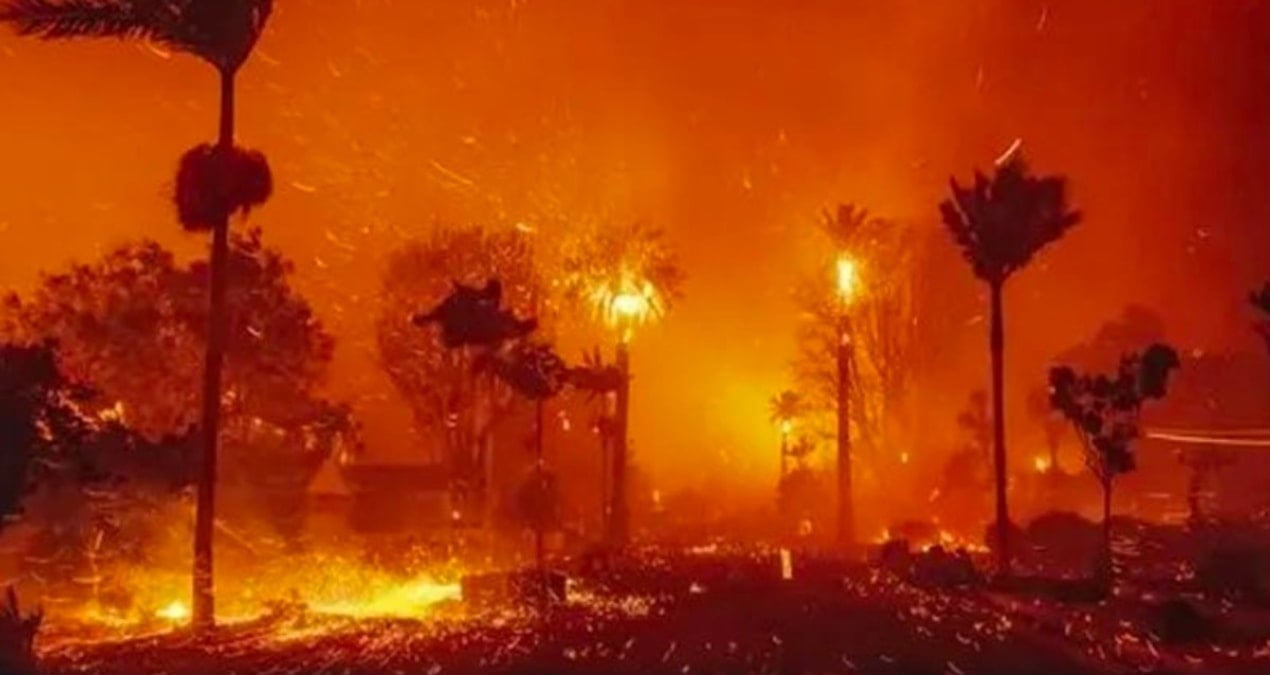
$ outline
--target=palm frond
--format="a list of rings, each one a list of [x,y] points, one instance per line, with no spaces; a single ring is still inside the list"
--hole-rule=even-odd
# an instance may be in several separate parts
[[[172,49],[196,55],[220,69],[232,72],[238,69],[253,49],[272,11],[273,0],[0,0],[0,21],[11,24],[19,34],[51,39],[109,37],[146,39]]]
[[[992,177],[976,172],[972,185],[963,187],[954,179],[950,182],[951,198],[940,204],[941,218],[979,279],[996,284],[1003,283],[1012,273],[1025,266],[1037,252],[1060,237],[1081,220],[1081,213],[1070,208],[1067,201],[1066,180],[1061,176],[1038,176],[1031,174],[1021,154],[1017,150],[1002,164],[998,165]]]
[[[20,35],[40,37],[46,39],[63,39],[88,37],[152,38],[159,27],[156,23],[157,16],[155,12],[162,4],[149,0],[9,0],[0,7],[0,21],[11,24]]]

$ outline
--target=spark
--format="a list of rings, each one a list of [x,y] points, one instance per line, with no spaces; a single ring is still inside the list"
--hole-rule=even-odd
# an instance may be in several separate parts
[[[432,158],[429,162],[430,166],[443,176],[453,182],[470,189],[476,186],[474,181],[444,166]]]
[[[1011,161],[1021,148],[1023,142],[1021,137],[1016,137],[1007,148],[995,161],[995,166],[1000,167]]]

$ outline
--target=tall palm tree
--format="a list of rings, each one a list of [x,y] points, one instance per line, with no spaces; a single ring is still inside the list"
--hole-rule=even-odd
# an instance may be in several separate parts
[[[212,232],[210,310],[203,389],[202,429],[204,436],[195,528],[192,619],[196,627],[207,628],[214,624],[212,537],[222,370],[226,336],[225,294],[227,278],[229,217],[236,212],[244,212],[268,198],[272,183],[262,155],[234,150],[234,85],[236,73],[249,57],[271,14],[273,0],[8,0],[0,4],[0,20],[13,25],[20,34],[52,39],[107,37],[145,39],[199,58],[216,68],[220,82],[220,119],[217,145],[197,147],[182,159],[176,194],[182,224],[192,230]]]
[[[784,479],[787,473],[787,460],[790,455],[789,438],[793,422],[803,414],[803,402],[801,396],[796,392],[787,389],[772,397],[769,402],[770,421],[778,426],[781,434],[780,463],[780,479]]]
[[[568,298],[588,300],[596,317],[617,333],[616,366],[621,375],[620,384],[615,393],[614,430],[611,469],[611,489],[607,538],[612,545],[624,546],[629,538],[629,506],[626,494],[629,457],[630,344],[635,328],[661,318],[673,302],[681,298],[684,275],[675,252],[664,240],[662,231],[636,223],[628,226],[599,228],[576,238],[568,244],[563,259],[563,284]]]
[[[1081,214],[1068,207],[1065,178],[1058,176],[1033,176],[1016,147],[998,162],[992,178],[976,172],[973,186],[962,187],[955,178],[951,180],[952,198],[940,204],[942,219],[977,277],[989,286],[991,309],[990,345],[992,366],[994,453],[998,569],[1008,575],[1010,564],[1003,380],[1004,339],[1002,297],[1003,285],[1018,270],[1024,267],[1038,251],[1057,239],[1081,220]]]

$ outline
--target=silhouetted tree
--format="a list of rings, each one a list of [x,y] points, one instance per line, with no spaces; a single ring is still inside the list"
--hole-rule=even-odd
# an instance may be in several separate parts
[[[1009,574],[1010,560],[1004,401],[1004,336],[1002,298],[1004,285],[1015,272],[1025,266],[1039,250],[1057,239],[1081,220],[1081,214],[1068,207],[1065,180],[1062,176],[1033,176],[1018,152],[1012,152],[999,162],[991,179],[977,171],[973,185],[964,188],[955,179],[951,180],[952,198],[941,203],[940,209],[943,221],[978,279],[988,284],[991,307],[990,347],[992,360],[992,376],[996,494],[996,523],[998,531],[998,566],[1000,572]]]
[[[27,543],[24,570],[54,581],[98,577],[84,567],[90,540],[114,527],[124,512],[145,505],[152,496],[185,488],[192,478],[192,432],[151,442],[122,425],[117,409],[104,406],[94,391],[67,378],[59,367],[51,342],[37,345],[0,344],[0,438],[4,439],[4,452],[0,454],[0,508],[6,518],[19,514],[36,530]],[[111,557],[125,555],[140,543],[140,532],[132,531],[131,536],[110,546],[106,554]]]
[[[568,383],[576,390],[586,393],[588,399],[600,403],[589,425],[600,441],[600,464],[601,473],[599,480],[601,498],[600,521],[602,529],[607,529],[610,505],[610,466],[613,447],[617,432],[617,426],[612,404],[613,395],[625,386],[627,376],[617,364],[605,362],[598,347],[584,354],[582,365],[571,367],[567,374]]]
[[[899,460],[899,452],[888,452],[887,444],[900,443],[913,379],[920,370],[918,330],[918,288],[926,272],[927,248],[918,230],[907,224],[871,214],[868,210],[849,204],[824,214],[819,231],[828,244],[828,253],[814,274],[805,278],[796,286],[794,298],[803,318],[796,331],[797,354],[792,364],[793,375],[806,404],[806,423],[824,437],[837,437],[839,329],[846,319],[850,333],[848,404],[853,450],[851,463],[866,479],[889,475]],[[846,308],[838,292],[834,270],[839,255],[846,255],[856,262],[860,287]]]
[[[554,473],[547,470],[544,457],[545,407],[547,400],[559,394],[568,383],[569,367],[547,344],[522,342],[515,345],[504,354],[494,356],[490,361],[490,366],[498,377],[509,385],[520,395],[535,403],[534,449],[535,457],[534,469],[517,494],[517,511],[523,523],[532,528],[535,538],[535,560],[540,571],[546,571],[543,541],[546,531],[558,525],[560,513],[558,484]]]
[[[234,148],[234,78],[253,50],[272,11],[273,0],[7,0],[0,9],[0,19],[14,25],[21,34],[54,39],[105,37],[146,39],[202,59],[217,70],[220,80],[220,115],[217,145],[201,145],[183,156],[177,179],[176,201],[182,224],[191,231],[212,231],[211,270],[201,426],[204,436],[196,518],[193,591],[194,599],[193,623],[200,628],[214,625],[212,542],[221,392],[221,372],[227,320],[225,295],[229,249],[229,217],[264,202],[271,190],[271,179],[263,155]]]
[[[52,344],[29,345],[0,344],[0,437],[4,444],[0,457],[0,528],[12,516],[20,513],[21,504],[39,471],[65,463],[88,435],[89,429],[75,409],[76,402],[88,399],[87,389],[72,385],[59,370]]]
[[[227,327],[224,438],[226,449],[219,483],[232,499],[220,500],[262,516],[290,541],[301,525],[308,484],[323,461],[337,451],[355,449],[358,435],[348,407],[327,401],[320,395],[335,345],[306,302],[289,284],[293,264],[262,243],[259,231],[254,230],[233,238],[226,266],[233,281],[227,297],[236,309]],[[209,267],[203,260],[179,266],[170,252],[151,241],[118,248],[92,264],[74,264],[67,272],[48,275],[26,301],[10,295],[5,313],[19,338],[30,340],[54,339],[59,343],[58,363],[73,380],[92,383],[104,407],[117,409],[118,417],[155,444],[168,435],[183,433],[199,424],[197,387],[208,320]]]
[[[380,364],[411,410],[417,431],[440,441],[440,457],[450,469],[457,497],[479,494],[487,488],[485,473],[494,458],[493,429],[515,406],[514,391],[495,378],[474,376],[475,361],[502,341],[500,336],[525,335],[534,325],[521,323],[516,317],[535,314],[542,288],[535,269],[532,239],[514,230],[490,231],[477,227],[435,229],[426,239],[411,242],[392,255],[383,278],[380,313],[375,327]],[[420,328],[436,322],[438,330]]]
[[[1134,470],[1136,464],[1131,445],[1140,435],[1140,416],[1143,403],[1164,397],[1170,372],[1181,364],[1173,347],[1157,343],[1140,353],[1131,353],[1123,356],[1115,374],[1079,374],[1069,367],[1061,366],[1051,369],[1049,378],[1052,394],[1052,405],[1071,421],[1084,446],[1086,464],[1098,480],[1103,491],[1103,556],[1100,562],[1100,574],[1109,582],[1113,571],[1111,541],[1111,502],[1113,481],[1117,476]]]

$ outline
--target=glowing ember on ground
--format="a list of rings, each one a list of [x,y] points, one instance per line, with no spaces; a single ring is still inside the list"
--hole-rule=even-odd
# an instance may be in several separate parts
[[[312,609],[319,612],[354,617],[408,618],[421,616],[432,606],[445,601],[458,601],[461,597],[460,585],[456,583],[439,583],[427,577],[382,589],[363,599],[314,603]]]

